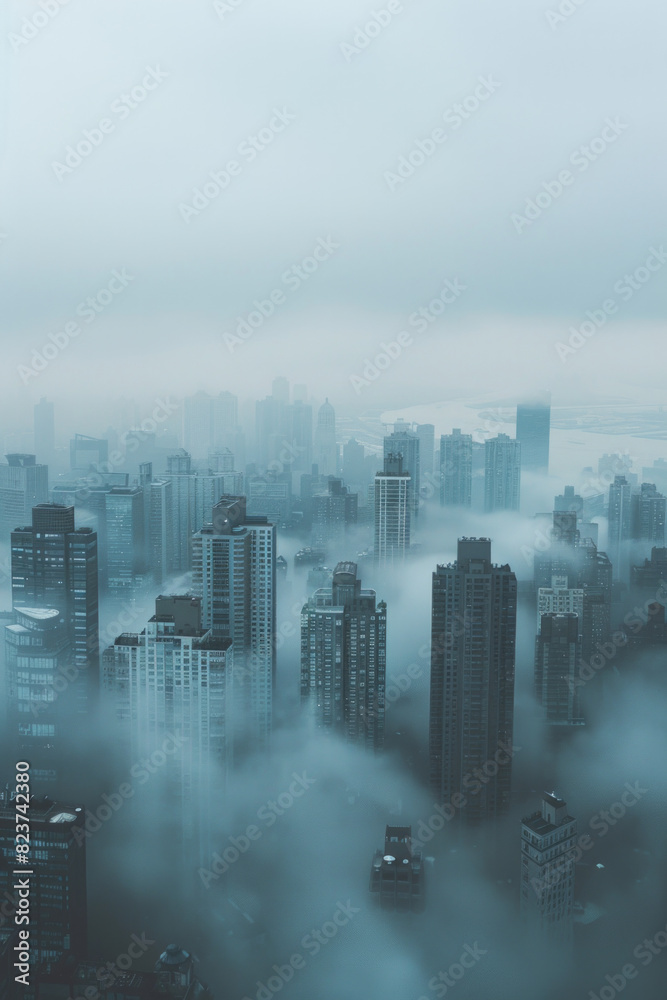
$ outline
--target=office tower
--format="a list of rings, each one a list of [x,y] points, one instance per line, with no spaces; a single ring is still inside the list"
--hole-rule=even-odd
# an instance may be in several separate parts
[[[36,505],[48,501],[48,467],[44,464],[37,464],[35,455],[15,454],[7,454],[7,464],[0,464],[0,543],[7,543],[12,530],[30,520],[32,508]]]
[[[554,793],[544,793],[540,810],[521,820],[521,839],[520,912],[531,932],[554,945],[570,948],[573,942],[575,871],[575,852],[577,828],[576,820],[568,814],[566,803]]]
[[[417,517],[419,513],[421,480],[420,447],[419,437],[412,431],[407,423],[402,420],[394,424],[394,430],[391,434],[384,437],[384,455],[385,463],[389,456],[402,455],[403,469],[410,477],[410,506],[413,517]]]
[[[471,824],[503,814],[509,806],[511,784],[517,581],[508,565],[496,566],[491,563],[491,541],[483,538],[465,538],[458,541],[457,559],[454,564],[436,566],[432,584],[432,617],[429,752],[430,782],[439,803],[451,803],[453,795],[462,795],[466,803],[460,812],[464,823]],[[489,779],[484,785],[471,779],[482,768]]]
[[[599,654],[599,646],[607,641],[611,633],[612,565],[606,553],[598,551],[596,546],[588,540],[584,540],[579,547],[580,560],[578,573],[576,579],[576,586],[584,589],[583,621],[581,629],[582,635],[582,658],[589,663],[592,656]]]
[[[579,703],[578,692],[575,681],[581,658],[581,639],[580,630],[582,622],[577,613],[546,613],[541,615],[539,633],[536,640],[535,663],[535,689],[537,700],[543,709],[545,721],[552,726],[576,726],[584,724]]]
[[[70,442],[70,470],[77,472],[99,471],[100,467],[108,465],[108,440],[94,438],[86,435],[76,434]]]
[[[353,486],[358,488],[366,485],[369,479],[364,446],[358,442],[353,437],[343,445],[342,454],[342,472],[344,480]]]
[[[31,782],[40,786],[56,781],[56,769],[63,766],[64,743],[77,723],[75,702],[67,693],[65,668],[69,665],[71,649],[67,625],[61,613],[54,609],[24,608],[14,612],[14,622],[4,627],[6,683],[6,704],[10,746],[13,759],[30,761]]]
[[[326,494],[315,494],[311,499],[312,523],[312,544],[317,547],[325,547],[329,543],[337,544],[341,543],[347,530],[356,525],[358,516],[358,494],[349,492],[349,488],[343,485],[342,480],[330,477],[328,481]]]
[[[440,441],[440,503],[445,506],[459,506],[470,507],[472,500],[472,477],[473,443],[472,435],[462,434],[460,429],[455,428],[450,435],[442,435]]]
[[[663,581],[667,581],[667,547],[652,547],[650,559],[645,559],[644,564],[632,567],[632,584],[642,590],[651,591],[655,596]]]
[[[404,471],[402,455],[388,454],[384,460],[384,469],[375,475],[374,498],[375,524],[374,539],[374,561],[376,565],[399,564],[406,559],[410,545],[411,507],[411,478],[408,472]]]
[[[153,478],[151,462],[140,465],[140,482],[144,497],[145,534],[147,571],[151,573],[154,583],[161,585],[172,571],[174,563],[174,519],[173,482],[166,478]]]
[[[315,462],[321,475],[332,476],[337,475],[338,451],[336,439],[336,426],[335,411],[327,398],[322,406],[318,409],[317,423],[315,431]]]
[[[32,795],[29,808],[31,850],[29,856],[30,864],[24,867],[34,873],[30,877],[30,949],[33,972],[40,962],[54,962],[67,952],[79,957],[85,955],[87,932],[86,846],[83,808]],[[15,887],[16,877],[13,873],[16,855],[15,844],[18,800],[5,791],[0,793],[0,898],[18,900]]]
[[[206,523],[210,522],[212,508],[224,493],[224,474],[212,472],[196,472],[192,470],[191,455],[182,449],[168,457],[168,465],[165,478],[170,479],[173,485],[174,534],[173,551],[173,568],[176,573],[186,572],[192,568],[192,555],[191,544],[192,536]]]
[[[210,452],[226,445],[225,436],[238,426],[238,398],[230,392],[222,392],[217,396],[211,397],[208,393],[201,391],[184,400],[183,419],[183,437],[185,449],[196,460],[205,459]]]
[[[111,705],[120,724],[127,732],[132,760],[148,758],[170,738],[172,746],[167,755],[170,787],[174,790],[180,812],[184,852],[194,847],[197,858],[190,857],[189,865],[207,863],[211,855],[211,805],[215,798],[216,779],[224,778],[230,759],[231,673],[233,669],[232,643],[229,638],[214,635],[210,627],[202,626],[200,598],[176,595],[157,597],[154,614],[140,634],[124,633],[103,654],[105,701]]]
[[[663,546],[665,539],[665,522],[666,498],[656,488],[655,484],[647,483],[642,483],[638,492],[632,496],[632,538],[638,541],[653,543],[658,546]]]
[[[144,492],[142,487],[114,487],[105,494],[106,553],[107,587],[109,595],[114,598],[126,596],[130,597],[146,583],[146,542]]]
[[[307,704],[318,726],[336,731],[347,741],[376,751],[382,749],[384,741],[386,650],[386,603],[377,604],[374,590],[362,590],[355,562],[341,562],[335,568],[331,587],[318,590],[303,607],[301,615],[301,702]]]
[[[384,848],[376,850],[372,865],[369,889],[376,899],[377,904],[382,910],[404,912],[417,912],[423,910],[425,899],[424,870],[421,850],[413,850],[411,827],[396,827],[386,826]]]
[[[247,514],[246,498],[224,496],[213,508],[212,524],[207,525],[193,537],[193,590],[202,599],[202,618],[204,626],[212,629],[214,636],[232,638],[234,646],[234,680],[237,746],[247,741],[252,749],[267,746],[270,738],[272,719],[272,699],[275,676],[276,580],[276,528],[266,518]]]
[[[35,454],[41,463],[48,466],[53,464],[55,457],[55,435],[54,404],[43,397],[34,407],[34,446]]]
[[[280,524],[289,520],[292,514],[293,498],[291,487],[291,474],[287,472],[275,475],[253,476],[247,476],[247,510],[248,514],[270,518],[274,522]]]
[[[435,427],[431,424],[417,424],[415,428],[415,432],[419,440],[420,472],[420,480],[431,483],[434,472],[435,446]]]
[[[501,510],[519,510],[520,497],[521,447],[520,441],[511,439],[505,434],[500,434],[496,437],[486,441],[485,452],[484,506],[485,513]]]
[[[289,441],[293,454],[289,465],[290,471],[310,471],[313,459],[313,442],[312,407],[308,404],[298,401],[287,408],[286,412],[288,423],[288,429]]]
[[[615,576],[619,578],[624,575],[625,563],[625,552],[622,544],[629,540],[632,534],[632,497],[631,486],[625,476],[616,475],[613,482],[609,488],[608,513],[608,547],[611,560],[614,567]]]
[[[32,526],[13,531],[11,537],[12,597],[14,609],[34,608],[55,609],[65,618],[77,676],[73,682],[80,711],[85,713],[90,699],[94,698],[98,686],[99,664],[98,581],[97,534],[88,528],[75,528],[74,508],[55,504],[39,504],[32,509]]]
[[[574,487],[569,485],[564,487],[563,494],[557,495],[554,499],[554,510],[563,512],[567,511],[576,513],[578,519],[582,519],[584,515],[584,501],[583,497],[575,493]]]
[[[551,409],[550,396],[546,393],[543,400],[517,405],[516,426],[516,440],[520,443],[521,451],[522,468],[526,472],[536,473],[544,475],[548,474],[549,460],[550,420]]]

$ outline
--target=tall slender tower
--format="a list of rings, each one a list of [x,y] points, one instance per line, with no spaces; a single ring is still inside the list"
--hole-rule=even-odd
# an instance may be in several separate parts
[[[546,613],[541,615],[539,633],[536,640],[535,665],[535,689],[537,698],[543,709],[545,721],[551,726],[578,726],[584,723],[579,703],[578,691],[575,680],[581,657],[581,619],[577,613]]]
[[[404,471],[402,455],[388,454],[384,460],[384,471],[376,473],[374,494],[375,512],[375,535],[374,558],[375,564],[391,564],[402,563],[406,558],[410,544],[411,500],[411,478],[408,472]]]
[[[516,439],[521,443],[522,453],[522,465],[523,471],[547,475],[549,464],[550,424],[551,405],[550,394],[546,393],[542,399],[529,403],[525,403],[517,405],[516,426]]]
[[[521,447],[519,442],[511,439],[505,434],[500,434],[495,438],[487,440],[485,448],[485,493],[484,508],[486,512],[501,510],[519,510],[520,497]]]
[[[394,424],[394,430],[391,434],[384,437],[384,456],[385,460],[392,455],[402,455],[403,469],[410,477],[410,505],[413,518],[418,517],[420,501],[421,473],[420,439],[418,435],[411,430],[407,422],[401,421]]]
[[[472,435],[462,434],[461,429],[455,428],[450,435],[441,435],[440,460],[440,503],[445,506],[459,506],[470,507],[472,495],[472,478],[473,444]]]
[[[350,742],[375,750],[382,749],[384,738],[386,648],[386,603],[377,604],[374,590],[362,590],[355,562],[343,562],[336,565],[331,588],[322,588],[303,606],[301,620],[301,698],[311,707],[318,725],[338,731]]]
[[[336,438],[336,425],[335,410],[327,398],[318,411],[317,423],[315,433],[315,461],[318,466],[318,471],[320,475],[328,476],[337,474],[338,454]]]
[[[465,823],[471,824],[503,814],[509,805],[511,783],[517,587],[516,577],[508,565],[496,566],[491,563],[491,541],[484,538],[459,539],[456,563],[439,566],[433,575],[429,752],[430,778],[433,791],[439,802],[449,804],[456,793],[462,797],[461,813]]]
[[[216,636],[230,638],[234,643],[235,743],[240,752],[245,743],[250,749],[269,746],[272,721],[272,699],[275,676],[276,580],[276,527],[265,517],[246,514],[246,497],[223,496],[213,508],[212,524],[207,525],[193,537],[193,590],[202,600],[202,623]]]
[[[577,821],[567,813],[567,803],[554,793],[544,792],[540,810],[521,820],[521,886],[520,907],[521,915],[531,931],[543,941],[570,949],[573,942],[575,868],[575,854]]]

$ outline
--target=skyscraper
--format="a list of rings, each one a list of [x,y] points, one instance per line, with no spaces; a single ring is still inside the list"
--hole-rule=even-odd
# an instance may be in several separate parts
[[[530,932],[552,944],[571,948],[573,941],[575,871],[575,853],[577,826],[576,820],[567,813],[567,804],[554,793],[544,792],[540,810],[524,818],[521,822],[520,912]]]
[[[435,447],[435,426],[431,424],[416,424],[415,431],[419,441],[420,471],[420,479],[431,482],[431,478],[434,473]]]
[[[109,595],[114,598],[132,595],[146,583],[146,539],[144,490],[140,487],[114,487],[105,494],[106,553],[107,585]]]
[[[462,434],[460,429],[455,428],[450,435],[441,435],[440,458],[440,503],[445,506],[459,506],[470,507],[472,496],[472,474],[473,444],[472,435]]]
[[[337,476],[338,452],[336,437],[336,424],[335,411],[327,398],[322,406],[318,409],[317,423],[315,431],[315,462],[318,466],[319,474],[327,476]]]
[[[464,823],[471,824],[503,814],[509,805],[511,784],[517,581],[509,566],[496,566],[491,563],[491,543],[489,539],[465,538],[459,540],[456,563],[438,566],[433,574],[429,748],[430,785],[439,802],[450,802],[457,793],[465,802],[461,812]],[[481,772],[487,777],[486,783],[475,779]]]
[[[160,586],[174,568],[174,519],[173,482],[166,478],[153,479],[151,463],[145,463],[140,468],[140,480],[144,495],[146,558],[148,569],[152,574],[154,582]]]
[[[648,542],[659,547],[665,544],[665,514],[667,501],[664,495],[660,493],[652,483],[642,483],[639,490],[632,496],[632,538],[638,541]]]
[[[631,538],[632,532],[632,489],[627,477],[617,474],[609,488],[608,525],[608,543],[609,553],[614,569],[615,576],[619,578],[623,576],[626,562],[623,544]]]
[[[391,454],[385,456],[383,471],[376,474],[374,493],[375,523],[374,544],[374,564],[397,564],[405,561],[410,545],[411,501],[411,478],[408,472],[404,471],[402,456]]]
[[[231,638],[234,645],[234,682],[238,744],[247,741],[251,748],[268,745],[271,733],[273,688],[275,676],[276,579],[276,528],[264,517],[246,514],[246,498],[225,496],[213,508],[212,521],[193,537],[193,590],[202,600],[202,619],[204,627],[212,629],[213,636]]]
[[[87,939],[86,841],[84,827],[84,809],[80,806],[74,806],[44,797],[31,796],[29,809],[31,849],[29,869],[34,873],[30,876],[30,950],[33,969],[41,962],[54,962],[67,952],[80,957],[85,956]],[[16,856],[15,844],[18,801],[6,792],[0,792],[0,897],[4,900],[13,898],[18,902],[15,889],[16,877],[13,873]]]
[[[340,543],[343,539],[346,531],[357,523],[358,511],[358,494],[350,492],[340,479],[329,477],[326,494],[315,494],[311,499],[312,523],[312,544],[316,547],[325,547],[329,543]]]
[[[516,426],[516,438],[521,446],[522,467],[524,471],[547,475],[549,466],[550,422],[551,405],[549,394],[545,394],[544,399],[530,403],[525,403],[517,405]]]
[[[149,758],[170,737],[172,745],[168,755],[170,784],[175,791],[182,824],[183,849],[195,848],[199,865],[208,862],[211,850],[211,809],[217,779],[224,778],[231,756],[230,697],[233,654],[231,639],[213,635],[211,628],[201,627],[201,600],[187,596],[159,596],[155,603],[155,614],[140,634],[124,633],[103,654],[105,700],[110,703],[121,726],[127,728],[132,759]]]
[[[518,440],[511,440],[507,434],[500,434],[495,438],[487,440],[485,447],[485,483],[484,508],[486,512],[505,510],[519,510],[520,497],[521,446]]]
[[[535,688],[537,700],[543,709],[545,721],[551,726],[578,726],[584,723],[579,703],[578,690],[575,681],[581,658],[581,621],[579,615],[571,613],[546,613],[541,615],[539,633],[536,640],[535,663]]]
[[[402,420],[394,424],[394,430],[391,434],[384,437],[384,454],[385,462],[389,456],[402,455],[403,469],[410,477],[410,506],[413,517],[417,517],[419,512],[421,480],[420,440],[417,434],[412,431],[407,423]]]
[[[74,508],[46,503],[32,508],[32,526],[19,528],[11,534],[12,596],[14,609],[32,608],[55,609],[64,617],[73,654],[73,665],[79,673],[75,682],[81,711],[86,713],[88,700],[94,697],[97,690],[99,674],[98,572],[97,535],[89,528],[75,528]]]
[[[6,677],[7,715],[10,748],[14,759],[30,761],[32,784],[54,783],[58,768],[63,766],[64,742],[76,724],[76,703],[67,687],[62,691],[71,652],[67,626],[61,613],[55,609],[26,608],[15,611],[14,622],[4,627]]]
[[[224,493],[224,473],[196,472],[192,470],[191,457],[185,449],[168,456],[168,467],[164,478],[171,479],[173,486],[173,527],[174,531],[173,554],[173,568],[175,572],[186,572],[192,568],[192,553],[191,544],[192,536],[206,523],[210,522],[212,508]]]
[[[301,617],[301,701],[309,706],[317,725],[339,732],[349,742],[374,750],[381,750],[384,740],[386,652],[386,603],[377,604],[374,590],[362,590],[355,562],[342,562],[336,566],[331,587],[318,590],[303,607]]]
[[[34,407],[34,446],[35,454],[41,464],[49,465],[53,463],[55,456],[55,437],[54,404],[43,397]]]
[[[48,502],[48,469],[46,464],[37,464],[35,455],[15,454],[7,454],[7,464],[0,464],[0,543],[7,543],[12,530],[30,520],[32,509],[35,505]]]

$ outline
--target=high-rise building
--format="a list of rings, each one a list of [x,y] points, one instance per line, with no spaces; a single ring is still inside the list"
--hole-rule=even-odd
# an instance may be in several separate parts
[[[202,599],[202,619],[204,627],[212,629],[213,635],[232,639],[234,646],[234,687],[238,722],[235,726],[238,746],[247,741],[251,748],[269,745],[272,721],[272,700],[275,675],[276,579],[276,528],[266,517],[254,516],[246,513],[246,498],[224,496],[213,508],[212,521],[193,537],[193,590]]]
[[[342,453],[342,471],[344,480],[354,487],[358,488],[366,485],[369,479],[364,446],[358,442],[354,438],[350,438],[343,446]]]
[[[34,873],[29,876],[30,902],[30,953],[33,970],[40,962],[55,962],[67,952],[75,956],[85,956],[87,940],[86,840],[83,807],[70,805],[44,797],[31,796],[29,808],[31,851],[29,857],[30,865],[25,867]],[[15,885],[17,802],[12,793],[0,792],[0,897],[4,900],[14,899],[18,904]]]
[[[549,466],[550,422],[551,409],[550,396],[546,393],[544,399],[530,403],[525,403],[517,405],[516,426],[516,439],[521,445],[522,467],[524,471],[547,475]]]
[[[105,496],[106,556],[106,582],[109,595],[114,598],[132,595],[146,583],[146,542],[144,490],[140,487],[112,487]]]
[[[667,581],[667,547],[652,547],[650,559],[645,559],[643,565],[632,566],[632,583],[641,590],[651,591],[655,596],[663,581]]]
[[[485,451],[484,508],[487,513],[502,510],[519,510],[520,500],[521,447],[520,441],[510,439],[508,435],[500,433],[496,438],[486,440]]]
[[[278,474],[267,474],[260,476],[247,476],[247,511],[254,516],[261,516],[270,518],[274,523],[281,523],[289,520],[293,507],[293,499],[291,485],[291,474],[286,472]]]
[[[578,519],[584,518],[584,501],[583,497],[575,493],[574,487],[569,485],[564,487],[564,492],[554,498],[554,510],[563,512],[567,511],[576,513]]]
[[[191,455],[182,449],[168,457],[168,465],[165,478],[170,479],[173,485],[173,525],[174,531],[173,554],[173,568],[176,573],[186,572],[192,568],[192,552],[191,543],[194,533],[202,528],[204,524],[210,522],[212,508],[224,493],[224,473],[196,472],[192,470]]]
[[[140,634],[124,633],[103,654],[105,700],[111,705],[120,724],[127,732],[132,759],[148,758],[170,737],[173,743],[168,756],[170,785],[174,789],[181,818],[184,851],[194,847],[200,864],[208,862],[211,850],[211,805],[217,780],[223,780],[230,761],[231,747],[230,721],[231,679],[233,655],[231,639],[214,635],[210,627],[201,626],[201,599],[187,596],[161,596],[156,599],[154,615]]]
[[[372,864],[369,888],[381,909],[400,912],[418,912],[424,908],[425,898],[424,872],[422,852],[413,848],[411,827],[396,827],[386,826],[384,848],[376,850]]]
[[[632,538],[638,541],[649,542],[659,547],[665,544],[665,516],[667,500],[664,495],[657,490],[655,484],[647,483],[642,483],[638,492],[632,496]]]
[[[156,584],[161,585],[174,568],[174,519],[173,482],[166,478],[153,478],[151,462],[140,465],[140,481],[144,496],[146,555],[148,567]]]
[[[338,454],[338,448],[336,440],[336,424],[335,411],[327,398],[322,406],[318,409],[317,423],[315,431],[315,462],[321,475],[330,476],[337,476]]]
[[[583,588],[569,588],[567,584],[568,576],[552,576],[552,586],[547,588],[538,588],[537,595],[537,631],[539,632],[542,614],[576,614],[581,621],[583,617],[584,593]]]
[[[472,435],[462,434],[460,429],[455,428],[450,435],[442,435],[440,447],[440,503],[445,506],[459,506],[470,507],[472,500],[472,477],[473,443]]]
[[[48,501],[48,467],[44,464],[37,464],[35,455],[15,454],[7,454],[7,464],[0,464],[0,543],[7,543],[12,530],[30,520],[32,508],[36,505]]]
[[[431,483],[434,472],[435,446],[435,426],[431,424],[417,424],[415,428],[415,432],[419,440],[420,472],[420,478]]]
[[[384,742],[386,653],[386,603],[377,604],[374,590],[362,590],[355,562],[342,562],[336,566],[331,587],[318,590],[303,607],[301,615],[301,697],[312,713],[317,725],[340,733],[346,741],[374,750],[380,750]]]
[[[80,712],[87,713],[89,700],[95,697],[99,678],[99,622],[97,534],[88,528],[75,528],[74,508],[47,503],[34,506],[32,513],[32,525],[18,529],[11,534],[12,598],[14,609],[39,608],[57,610],[65,619],[75,667],[78,673],[75,685]]]
[[[410,543],[411,511],[412,507],[411,478],[408,472],[404,470],[402,455],[385,455],[383,471],[376,473],[374,493],[375,526],[374,539],[374,563],[379,564],[398,564],[403,562],[408,554]]]
[[[420,438],[413,432],[405,421],[398,421],[394,425],[394,430],[391,434],[384,437],[384,455],[385,463],[388,457],[402,455],[403,470],[410,476],[410,504],[412,516],[416,518],[419,514],[421,481]]]
[[[184,400],[183,419],[183,430],[185,450],[197,460],[205,459],[210,452],[226,445],[225,436],[238,426],[238,398],[230,392],[221,392],[218,396],[211,397],[208,393],[201,391]]]
[[[41,463],[48,466],[53,464],[55,456],[55,435],[54,404],[43,397],[34,407],[34,446],[35,454]]]
[[[577,613],[546,613],[541,615],[539,632],[536,640],[535,663],[535,688],[537,700],[543,709],[545,721],[551,726],[583,726],[584,720],[580,708],[576,678],[581,658],[581,619]]]
[[[75,701],[67,687],[62,690],[71,653],[67,626],[61,613],[54,609],[24,608],[14,612],[14,622],[4,627],[6,683],[6,706],[10,748],[14,759],[30,761],[33,786],[56,782],[58,768],[64,766],[65,742],[77,723]]]
[[[625,551],[622,545],[632,537],[632,489],[627,477],[617,474],[609,488],[608,513],[608,547],[614,570],[615,576],[622,577],[625,565]]]
[[[553,945],[571,948],[573,941],[575,870],[575,854],[577,827],[576,820],[568,814],[566,802],[553,793],[544,793],[540,810],[521,820],[521,843],[520,906],[521,914],[532,933]]]
[[[504,814],[509,805],[511,784],[517,588],[516,577],[508,565],[496,566],[491,563],[491,541],[483,538],[459,539],[456,563],[438,566],[433,576],[429,748],[430,785],[439,802],[450,802],[457,793],[465,802],[460,814],[467,825]],[[484,768],[490,780],[484,784],[474,781],[474,775]]]
[[[342,480],[330,477],[328,481],[326,494],[315,494],[311,499],[312,525],[312,544],[316,547],[325,547],[329,543],[340,543],[343,539],[346,531],[357,523],[358,511],[358,494],[350,492],[348,488],[342,484]]]

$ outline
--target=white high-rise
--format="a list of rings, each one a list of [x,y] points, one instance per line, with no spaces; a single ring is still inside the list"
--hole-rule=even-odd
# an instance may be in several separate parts
[[[235,736],[237,747],[245,744],[251,749],[267,746],[270,740],[272,717],[272,697],[275,673],[276,573],[276,528],[266,517],[247,515],[246,498],[241,496],[223,496],[213,508],[212,524],[208,524],[193,537],[193,590],[202,599],[202,625],[212,629],[213,635],[232,639],[234,644]]]
[[[385,456],[384,470],[376,474],[374,490],[375,524],[374,547],[374,564],[391,564],[402,563],[406,558],[410,545],[411,507],[411,476],[404,469],[401,455],[390,454]]]

